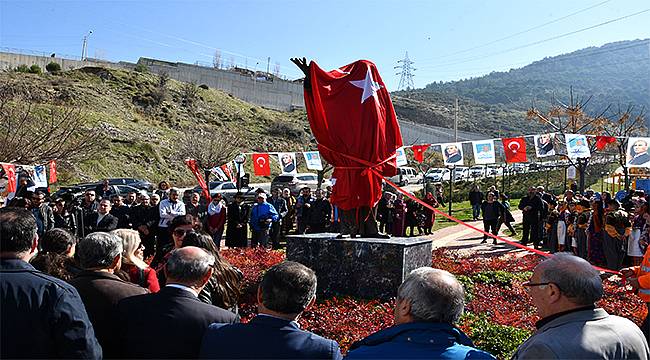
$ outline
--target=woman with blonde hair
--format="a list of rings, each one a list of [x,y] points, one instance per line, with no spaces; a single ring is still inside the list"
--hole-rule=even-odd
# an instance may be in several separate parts
[[[112,234],[117,236],[122,239],[123,247],[122,265],[121,269],[129,275],[130,281],[147,289],[152,293],[158,292],[160,288],[156,273],[143,259],[144,246],[141,241],[138,231],[130,229],[117,229],[110,232]]]

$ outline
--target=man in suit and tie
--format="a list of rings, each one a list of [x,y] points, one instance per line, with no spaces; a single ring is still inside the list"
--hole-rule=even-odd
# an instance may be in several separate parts
[[[93,232],[109,232],[116,229],[118,224],[119,220],[116,216],[110,214],[111,208],[111,204],[109,199],[103,199],[99,204],[96,212],[92,213],[87,217],[85,221],[85,225],[86,229],[85,234],[89,234]]]
[[[286,261],[271,268],[265,273],[258,290],[257,297],[259,314],[247,324],[212,324],[204,336],[200,354],[200,358],[243,359],[342,359],[339,345],[334,341],[300,329],[297,320],[304,310],[315,301],[316,285],[316,275],[312,270],[296,262]],[[251,339],[255,340],[252,347]]]
[[[239,321],[239,317],[231,312],[200,301],[197,296],[212,276],[215,258],[202,249],[189,246],[172,251],[164,269],[168,284],[157,293],[137,296],[124,299],[118,305],[118,318],[115,323],[120,325],[115,334],[121,339],[121,356],[128,358],[198,358],[202,338],[207,328],[213,323],[233,323]]]

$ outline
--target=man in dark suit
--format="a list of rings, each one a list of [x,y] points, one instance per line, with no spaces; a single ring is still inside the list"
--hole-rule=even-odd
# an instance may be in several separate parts
[[[71,358],[102,359],[102,349],[95,337],[93,328],[80,297],[75,288],[63,281],[36,270],[29,264],[29,260],[35,255],[38,242],[36,220],[28,210],[17,208],[1,208],[0,213],[0,317],[0,358]]]
[[[205,334],[201,348],[200,358],[243,359],[342,359],[339,345],[334,341],[300,329],[296,321],[304,310],[315,301],[316,285],[316,276],[312,270],[299,263],[286,261],[271,268],[265,273],[257,293],[259,315],[246,324],[212,324]],[[251,340],[255,340],[252,347]]]
[[[104,351],[104,358],[113,358],[119,355],[115,329],[115,307],[120,300],[128,297],[148,293],[146,289],[134,284],[122,280],[114,274],[120,267],[123,248],[121,239],[114,235],[101,232],[96,232],[88,235],[77,244],[76,251],[81,267],[86,269],[69,282],[78,290],[83,301],[100,343]]]
[[[119,221],[119,219],[113,215],[110,214],[111,206],[111,202],[107,199],[103,199],[99,204],[96,212],[89,215],[85,220],[85,225],[84,223],[86,229],[85,234],[101,231],[102,232],[108,232],[116,229]]]
[[[238,316],[226,310],[200,301],[197,296],[212,276],[215,258],[202,249],[190,246],[172,251],[164,269],[168,284],[157,293],[132,297],[122,300],[118,306],[119,317],[115,322],[121,325],[118,334],[121,344],[121,356],[128,358],[197,358],[203,334],[211,323],[231,323],[240,321]]]

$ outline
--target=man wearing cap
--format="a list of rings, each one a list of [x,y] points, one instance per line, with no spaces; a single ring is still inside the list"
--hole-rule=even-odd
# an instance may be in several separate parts
[[[252,232],[251,247],[261,246],[265,248],[268,244],[269,236],[269,231],[273,222],[277,222],[279,219],[279,215],[273,206],[266,201],[267,195],[262,192],[257,195],[256,203],[253,207],[251,211],[250,223]]]

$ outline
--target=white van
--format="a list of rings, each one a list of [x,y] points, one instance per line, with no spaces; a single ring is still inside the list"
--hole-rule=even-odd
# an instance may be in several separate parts
[[[448,181],[449,181],[451,176],[451,172],[450,169],[444,168],[436,168],[429,170],[427,174],[426,175],[427,180],[435,182]]]
[[[414,184],[422,182],[422,177],[420,173],[414,168],[410,167],[398,167],[398,171],[396,175],[388,179],[389,180],[401,186],[405,186],[409,184]]]

